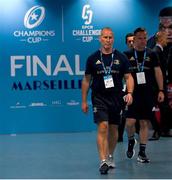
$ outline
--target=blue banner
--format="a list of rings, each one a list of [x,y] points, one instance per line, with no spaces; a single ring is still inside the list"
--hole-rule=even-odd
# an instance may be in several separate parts
[[[89,97],[89,112],[87,116],[81,112],[81,83],[84,73],[85,65],[87,57],[94,51],[99,48],[99,43],[98,39],[102,27],[107,26],[111,27],[114,31],[115,35],[115,48],[122,51],[126,49],[125,40],[125,34],[132,31],[139,26],[144,26],[148,31],[150,35],[157,31],[158,25],[158,13],[161,8],[172,4],[172,1],[164,1],[158,0],[155,4],[149,1],[107,0],[96,1],[92,0],[55,0],[50,2],[49,0],[5,0],[7,1],[0,0],[0,21],[1,25],[0,32],[0,83],[0,109],[1,113],[0,126],[0,134],[13,133],[48,132],[70,132],[91,131],[96,128],[93,122],[91,102]]]

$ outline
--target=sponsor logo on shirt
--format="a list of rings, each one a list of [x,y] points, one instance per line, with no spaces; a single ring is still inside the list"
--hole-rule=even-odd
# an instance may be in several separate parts
[[[117,59],[115,59],[114,62],[114,64],[119,65],[120,63],[121,62]]]
[[[97,60],[96,65],[101,64],[101,61],[99,60]]]
[[[129,59],[132,61],[136,60],[135,59],[133,56]]]

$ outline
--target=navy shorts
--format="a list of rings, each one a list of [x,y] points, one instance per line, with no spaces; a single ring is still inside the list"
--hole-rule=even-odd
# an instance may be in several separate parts
[[[152,110],[154,106],[154,100],[152,96],[144,95],[135,95],[137,96],[133,96],[133,102],[132,104],[128,106],[128,110],[126,112],[126,118],[133,118],[139,120],[144,120],[142,119],[146,120],[145,119],[151,120],[152,116]]]
[[[108,121],[109,124],[113,124],[118,125],[120,124],[121,116],[121,111],[124,105],[123,97],[118,94],[117,95],[113,94],[105,94],[107,95],[97,93],[95,94],[92,93],[92,97],[93,111],[94,122],[97,123],[98,123],[102,121]]]

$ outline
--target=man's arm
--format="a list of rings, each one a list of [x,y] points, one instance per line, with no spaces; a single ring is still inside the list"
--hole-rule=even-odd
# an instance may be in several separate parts
[[[88,112],[87,96],[89,90],[91,78],[91,75],[85,75],[82,81],[82,110],[84,113]]]
[[[128,105],[132,104],[133,98],[132,99],[132,95],[134,88],[134,81],[132,76],[131,73],[127,73],[129,74],[125,74],[124,77],[124,78],[126,82],[127,94],[125,97],[125,101],[127,104]]]
[[[164,95],[163,91],[164,91],[163,81],[163,77],[162,72],[160,68],[161,67],[156,67],[154,68],[156,81],[158,85],[159,90],[158,97],[158,102],[163,102],[164,100]]]

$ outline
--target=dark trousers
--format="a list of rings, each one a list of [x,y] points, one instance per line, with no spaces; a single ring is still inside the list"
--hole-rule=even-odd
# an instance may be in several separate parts
[[[168,133],[172,127],[172,109],[169,107],[168,102],[166,99],[164,102],[160,104],[161,120],[161,126],[160,124],[161,128],[161,131],[164,133]]]

